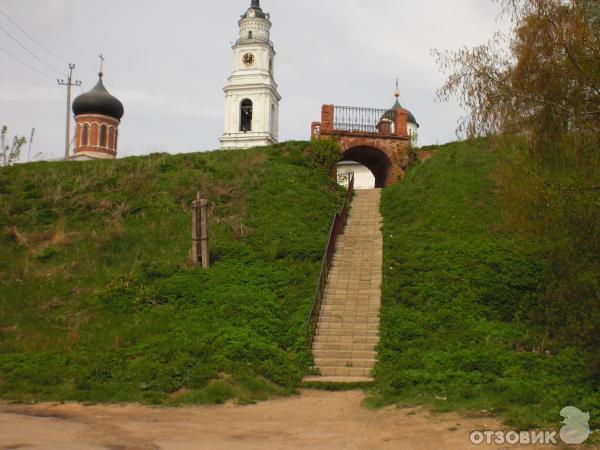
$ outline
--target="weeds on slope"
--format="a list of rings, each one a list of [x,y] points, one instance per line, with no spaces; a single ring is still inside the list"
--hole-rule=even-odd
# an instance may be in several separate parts
[[[0,169],[0,397],[19,401],[72,400],[95,402],[137,401],[160,404],[217,403],[235,399],[243,404],[294,390],[311,361],[304,345],[306,338],[305,324],[332,215],[339,207],[343,193],[312,156],[316,153],[307,143],[289,143],[262,149],[177,155],[158,154],[121,160],[74,163],[37,163]],[[212,268],[204,273],[189,266],[191,203],[198,190],[210,201],[210,228]]]
[[[439,410],[462,409],[504,416],[510,425],[525,428],[560,424],[559,413],[564,406],[571,405],[590,412],[593,420],[592,428],[600,426],[600,396],[597,380],[586,364],[586,353],[570,342],[551,342],[529,312],[537,303],[542,289],[544,267],[539,255],[539,243],[518,237],[503,226],[497,193],[492,178],[495,162],[484,141],[457,143],[440,150],[430,161],[413,169],[404,181],[383,191],[382,202],[384,245],[383,303],[381,314],[381,338],[378,364],[375,370],[376,391],[369,399],[370,405],[416,403],[432,405]]]

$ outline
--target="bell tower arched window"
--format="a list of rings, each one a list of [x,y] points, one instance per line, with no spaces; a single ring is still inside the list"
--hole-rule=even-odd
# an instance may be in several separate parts
[[[245,132],[252,131],[253,104],[250,99],[245,99],[241,102],[240,111],[240,131]]]
[[[99,146],[102,147],[106,147],[107,139],[107,129],[106,125],[102,125],[100,128],[99,141]]]
[[[251,31],[249,31],[248,35],[248,39],[251,39],[249,40],[253,39],[253,32]]]

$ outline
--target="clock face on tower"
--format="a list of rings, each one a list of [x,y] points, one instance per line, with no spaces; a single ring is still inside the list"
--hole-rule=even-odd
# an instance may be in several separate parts
[[[249,67],[250,66],[255,62],[255,56],[251,53],[247,53],[243,56],[242,60],[244,64],[245,65]]]

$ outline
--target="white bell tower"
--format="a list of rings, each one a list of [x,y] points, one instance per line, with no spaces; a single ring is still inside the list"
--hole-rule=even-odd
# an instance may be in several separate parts
[[[276,53],[270,40],[270,30],[272,25],[269,14],[264,12],[260,6],[260,0],[252,0],[250,7],[239,21],[240,36],[233,48],[233,71],[224,90],[225,94],[225,131],[220,141],[223,149],[247,148],[274,144],[278,142],[279,103],[281,99],[274,78],[274,61]]]

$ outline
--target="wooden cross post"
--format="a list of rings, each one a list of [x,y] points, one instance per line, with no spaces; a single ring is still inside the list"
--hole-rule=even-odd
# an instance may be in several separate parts
[[[209,239],[208,234],[208,210],[209,204],[207,200],[203,199],[200,202],[201,235],[201,260],[203,269],[208,269],[210,261],[209,260],[209,248],[208,243]]]
[[[207,200],[201,198],[201,193],[197,192],[197,198],[192,204],[192,260],[195,267],[199,267],[201,265],[203,269],[209,269],[208,228],[208,208],[209,204]]]

